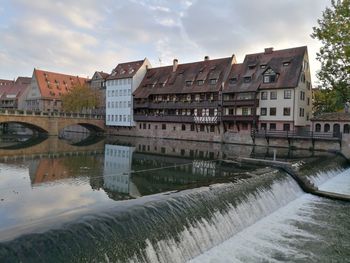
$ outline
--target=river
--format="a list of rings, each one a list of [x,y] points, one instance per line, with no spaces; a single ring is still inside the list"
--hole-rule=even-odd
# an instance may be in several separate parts
[[[0,150],[0,262],[236,262],[350,262],[350,203],[330,200],[303,193],[293,179],[281,171],[268,167],[244,165],[236,161],[238,157],[253,157],[293,162],[299,173],[305,176],[322,190],[350,194],[350,166],[341,156],[323,152],[295,151],[279,148],[273,149],[257,147],[169,140],[156,140],[141,138],[115,137],[107,139],[74,136],[62,141],[56,137],[40,138],[23,142],[5,142]]]

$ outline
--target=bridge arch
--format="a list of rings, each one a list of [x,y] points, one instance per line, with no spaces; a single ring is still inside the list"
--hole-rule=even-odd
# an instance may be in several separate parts
[[[0,124],[19,124],[33,131],[33,133],[36,132],[43,133],[47,134],[48,132],[47,130],[40,126],[35,124],[21,121],[2,121]]]

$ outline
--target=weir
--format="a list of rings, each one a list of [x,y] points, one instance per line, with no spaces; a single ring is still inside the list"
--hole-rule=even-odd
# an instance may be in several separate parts
[[[324,191],[320,190],[306,178],[298,174],[289,162],[285,162],[269,160],[249,158],[241,158],[238,160],[242,163],[245,163],[263,165],[267,165],[278,168],[284,171],[294,179],[298,184],[304,192],[318,196],[330,199],[350,202],[350,195],[341,194],[337,193]]]

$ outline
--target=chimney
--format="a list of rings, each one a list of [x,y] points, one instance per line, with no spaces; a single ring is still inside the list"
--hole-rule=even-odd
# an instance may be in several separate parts
[[[209,60],[209,56],[205,56],[204,59],[204,61],[208,61]]]
[[[175,72],[177,68],[178,64],[178,60],[176,59],[174,59],[173,62],[173,72]]]
[[[271,48],[265,48],[265,52],[263,53],[268,54],[274,53],[273,52],[273,47],[269,47]]]

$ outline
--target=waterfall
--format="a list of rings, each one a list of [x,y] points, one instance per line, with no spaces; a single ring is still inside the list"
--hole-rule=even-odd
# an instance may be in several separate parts
[[[82,217],[78,220],[64,225],[58,229],[52,229],[43,233],[30,234],[0,244],[0,262],[4,259],[28,261],[40,258],[44,261],[54,258],[58,261],[127,262],[184,262],[221,243],[248,226],[298,197],[302,192],[295,182],[287,176],[275,172],[269,174],[254,176],[250,179],[232,183],[218,184],[193,190],[165,194],[160,198],[151,198],[143,204],[141,197],[139,202],[130,206],[117,207],[101,213]]]

